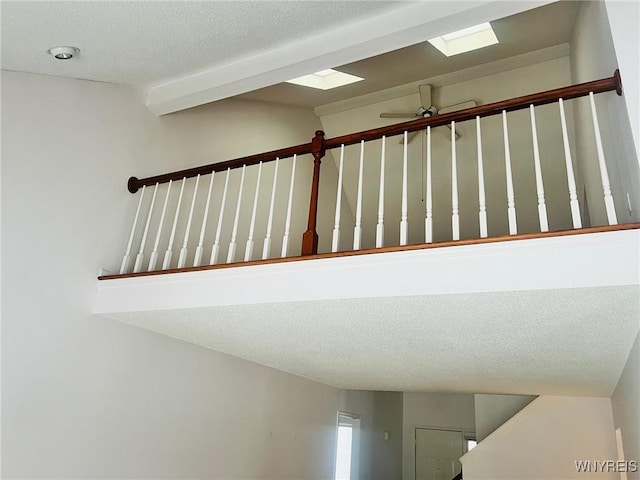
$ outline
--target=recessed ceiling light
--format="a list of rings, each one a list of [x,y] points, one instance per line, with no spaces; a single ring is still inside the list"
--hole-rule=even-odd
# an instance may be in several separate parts
[[[48,54],[49,53],[57,59],[62,60],[67,60],[72,58],[80,52],[79,48],[74,47],[64,46],[60,46],[58,47],[54,47],[48,50]]]
[[[448,57],[499,43],[490,23],[483,23],[434,38],[428,40],[431,44]]]
[[[318,72],[300,77],[288,81],[286,82],[318,89],[326,90],[353,83],[364,80],[364,78],[331,69],[326,69]]]

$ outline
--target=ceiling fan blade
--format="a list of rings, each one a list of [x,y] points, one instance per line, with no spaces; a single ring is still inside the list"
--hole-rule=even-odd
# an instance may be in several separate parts
[[[421,105],[422,107],[427,108],[431,107],[433,105],[432,100],[432,86],[429,84],[419,85],[419,90]]]
[[[411,141],[421,132],[417,131],[412,131],[414,132],[408,132],[407,137],[407,143],[411,143]],[[404,143],[404,136],[403,134],[400,138],[399,144],[403,145]]]
[[[445,114],[463,110],[477,106],[477,102],[474,100],[470,100],[464,102],[444,107],[442,109],[438,110],[438,114]],[[447,128],[447,130],[439,129],[446,137],[451,142],[451,129],[450,125],[445,125]],[[457,141],[460,137],[460,135],[456,130],[455,134],[455,138]]]
[[[415,118],[421,116],[414,112],[406,112],[402,113],[402,112],[398,113],[388,112],[382,112],[384,113],[380,113],[379,117],[382,118]]]
[[[438,110],[439,115],[450,113],[475,107],[477,106],[477,102],[474,100],[470,100],[464,102],[444,107]]]
[[[445,126],[447,130],[438,129],[446,136],[446,137],[450,142],[451,140],[451,126],[449,125],[445,125]],[[460,135],[456,130],[455,134],[455,138],[457,141],[460,137]]]

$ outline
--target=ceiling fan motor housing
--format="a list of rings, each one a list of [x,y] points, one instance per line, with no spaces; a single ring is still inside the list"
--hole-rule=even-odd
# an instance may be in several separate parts
[[[421,106],[418,110],[418,114],[425,118],[431,117],[437,113],[437,111],[436,107],[432,106],[428,107],[430,108],[425,108]]]

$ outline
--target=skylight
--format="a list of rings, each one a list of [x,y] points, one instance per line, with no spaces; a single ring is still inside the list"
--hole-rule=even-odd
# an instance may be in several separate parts
[[[431,44],[448,57],[499,43],[490,23],[483,23],[434,38],[428,40]]]
[[[342,72],[337,71],[333,69],[326,69],[315,73],[310,74],[287,81],[287,83],[291,83],[318,89],[326,90],[357,82],[365,79],[363,78]]]

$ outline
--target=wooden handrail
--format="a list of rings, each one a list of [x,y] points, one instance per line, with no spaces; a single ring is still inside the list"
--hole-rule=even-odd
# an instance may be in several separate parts
[[[367,141],[379,139],[383,136],[392,136],[407,132],[423,130],[428,126],[435,127],[449,124],[453,121],[459,122],[472,119],[477,116],[484,117],[521,109],[527,108],[531,105],[537,106],[554,102],[561,98],[565,100],[587,95],[591,92],[598,93],[615,90],[618,95],[622,95],[622,84],[619,70],[616,70],[612,77],[537,93],[475,107],[455,112],[418,119],[323,140],[321,147],[326,150],[338,147],[343,144],[346,146],[358,143],[363,140]],[[312,153],[313,142],[299,145],[206,165],[141,179],[132,176],[128,181],[128,190],[135,194],[142,185],[151,186],[157,183],[165,183],[171,180],[176,181],[201,175],[232,169],[253,165],[263,162],[274,161],[277,157],[282,158]]]
[[[400,135],[405,131],[409,132],[423,130],[429,126],[434,127],[448,125],[453,121],[460,122],[473,119],[477,116],[484,117],[527,108],[531,105],[537,106],[552,103],[561,98],[565,100],[587,95],[591,92],[598,93],[615,90],[618,95],[622,95],[622,85],[619,70],[616,70],[612,77],[559,88],[475,107],[450,113],[419,119],[332,138],[325,140],[324,148],[329,149],[351,145],[364,141],[376,140],[384,136]]]
[[[226,161],[192,168],[140,179],[131,176],[128,181],[128,189],[131,193],[135,193],[143,186],[151,186],[157,183],[166,183],[171,180],[176,181],[186,178],[196,177],[198,175],[205,175],[230,169],[240,168],[244,165],[249,166],[264,162],[274,161],[277,158],[286,158],[296,155],[300,155],[312,153],[312,143],[307,143],[262,153],[247,156]]]
[[[296,155],[313,154],[314,164],[307,231],[303,234],[301,255],[310,255],[317,254],[318,236],[316,228],[321,160],[327,150],[341,146],[345,146],[409,132],[424,130],[428,127],[435,127],[468,120],[500,114],[504,111],[508,112],[556,102],[561,98],[565,100],[587,95],[615,90],[619,96],[623,93],[620,74],[617,69],[612,77],[555,89],[479,106],[451,113],[433,116],[345,135],[325,140],[323,131],[318,130],[310,143],[280,149],[207,165],[141,179],[132,176],[128,181],[128,190],[132,193],[137,192],[140,187],[175,181],[216,172],[273,161],[277,158],[287,158]]]

